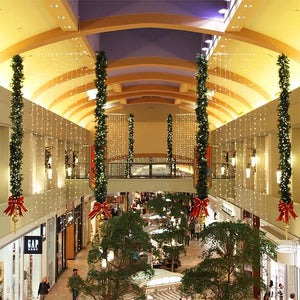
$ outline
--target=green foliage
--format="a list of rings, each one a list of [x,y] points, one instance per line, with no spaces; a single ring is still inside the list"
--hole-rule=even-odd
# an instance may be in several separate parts
[[[92,243],[88,256],[89,271],[85,280],[78,281],[74,282],[72,278],[69,279],[69,286],[78,290],[83,294],[94,299],[99,299],[112,300],[119,299],[126,294],[132,293],[136,295],[136,299],[145,299],[144,293],[132,279],[133,275],[139,272],[143,272],[150,277],[153,273],[151,266],[147,263],[147,259],[141,256],[137,256],[137,253],[143,252],[148,253],[152,248],[148,234],[144,232],[143,227],[144,223],[139,214],[134,212],[128,212],[117,217],[110,218],[104,225],[102,232],[102,239],[97,234]],[[114,260],[108,259],[110,251],[114,251]],[[102,260],[105,260],[107,264],[106,268],[102,268]]]
[[[173,121],[172,114],[168,114],[167,120],[168,126],[167,144],[167,160],[170,162],[172,162],[173,156]]]
[[[197,62],[198,70],[196,75],[197,83],[197,93],[198,95],[197,100],[196,115],[198,127],[198,131],[196,135],[196,144],[197,152],[196,150],[197,168],[195,171],[198,179],[196,187],[197,195],[201,200],[206,199],[208,194],[208,189],[207,185],[208,181],[207,176],[208,167],[206,154],[207,154],[208,141],[209,137],[209,127],[207,110],[208,102],[206,82],[208,75],[207,71],[208,63],[205,55],[200,54],[197,58]]]
[[[174,266],[176,258],[181,253],[185,251],[184,240],[185,242],[186,233],[188,229],[188,211],[187,206],[191,196],[186,195],[182,193],[173,193],[171,194],[166,194],[165,196],[159,195],[154,199],[148,203],[148,208],[162,217],[160,227],[162,229],[164,229],[163,233],[151,236],[152,238],[158,242],[160,246],[166,254],[172,261],[171,270],[174,271]]]
[[[10,144],[10,159],[9,163],[10,169],[10,187],[11,194],[13,199],[16,199],[22,195],[22,179],[23,181],[22,172],[22,157],[23,159],[22,145],[24,133],[23,124],[23,109],[24,107],[22,90],[24,78],[23,69],[23,58],[16,54],[12,59],[13,78],[11,83],[12,91],[11,107],[10,118],[12,125],[12,130]]]
[[[265,234],[261,231],[253,228],[248,225],[243,223],[221,222],[215,222],[202,231],[200,235],[202,245],[209,248],[203,254],[203,260],[194,268],[188,269],[184,272],[183,285],[183,293],[190,294],[196,293],[206,297],[211,293],[215,299],[224,300],[243,299],[251,299],[253,284],[264,290],[265,287],[260,277],[252,277],[251,273],[245,271],[245,267],[251,266],[253,270],[259,269],[261,256],[266,255],[274,259],[276,258],[275,244],[265,238]]]
[[[133,162],[134,160],[134,118],[133,114],[130,114],[129,117],[129,136],[128,153],[128,162]]]
[[[105,165],[107,141],[107,129],[106,120],[105,107],[107,96],[107,84],[106,86],[107,72],[106,74],[107,62],[106,57],[104,51],[96,52],[96,59],[95,72],[96,76],[95,83],[97,89],[96,102],[96,106],[94,114],[96,123],[95,128],[96,129],[95,136],[95,188],[94,192],[96,201],[102,203],[105,201],[107,192],[107,181],[105,169]]]
[[[288,111],[290,103],[289,102],[289,89],[290,85],[289,80],[290,75],[289,68],[289,61],[287,57],[283,54],[278,57],[277,65],[279,65],[279,86],[281,90],[278,107],[278,133],[279,141],[278,146],[280,157],[280,163],[279,163],[281,172],[280,191],[281,201],[287,204],[291,202],[290,182],[291,172],[292,172],[291,167],[290,159],[291,151],[291,145],[289,133],[290,129],[290,117]]]

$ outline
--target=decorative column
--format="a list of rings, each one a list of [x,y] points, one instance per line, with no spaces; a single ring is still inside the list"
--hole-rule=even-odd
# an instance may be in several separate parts
[[[10,116],[11,123],[12,123],[10,143],[10,158],[9,162],[10,170],[10,189],[11,195],[8,200],[8,206],[4,212],[5,213],[12,217],[14,224],[14,232],[16,232],[16,228],[19,217],[23,216],[23,212],[27,212],[24,202],[22,187],[22,182],[23,178],[22,173],[22,157],[23,159],[22,144],[24,135],[23,122],[23,111],[24,107],[22,90],[24,78],[23,69],[23,58],[16,54],[12,59],[13,78],[11,83],[12,89],[11,109]]]
[[[278,207],[280,214],[277,221],[283,221],[286,234],[286,239],[288,239],[289,217],[289,213],[294,218],[298,217],[293,210],[293,202],[291,198],[290,185],[290,179],[292,170],[290,161],[291,155],[291,145],[289,133],[290,129],[290,117],[288,112],[289,106],[289,89],[290,85],[289,80],[290,75],[289,70],[289,59],[282,53],[278,58],[277,64],[279,67],[279,84],[281,91],[279,99],[278,110],[278,146],[280,158],[279,159],[279,168],[281,171],[281,176],[279,185],[280,189],[280,201]]]
[[[197,179],[196,184],[196,190],[197,196],[194,200],[194,208],[190,215],[198,218],[202,228],[204,227],[205,219],[208,215],[207,207],[209,202],[208,195],[208,170],[207,153],[209,134],[208,113],[207,115],[208,98],[206,94],[207,92],[206,81],[208,77],[207,69],[208,67],[208,62],[205,55],[200,54],[197,58],[197,62],[198,70],[196,75],[197,83],[197,93],[198,95],[197,100],[196,115],[198,130],[196,137],[196,147],[195,152],[196,168],[194,171]]]
[[[107,188],[106,167],[105,162],[106,158],[107,138],[107,129],[106,120],[105,107],[107,96],[107,86],[106,84],[107,74],[106,70],[107,66],[107,62],[104,50],[96,53],[96,61],[95,72],[96,76],[95,83],[97,89],[96,102],[96,106],[94,114],[96,121],[95,130],[96,128],[95,137],[95,157],[94,161],[95,165],[95,184],[94,193],[96,202],[92,210],[89,215],[90,218],[95,218],[93,217],[98,216],[98,222],[99,230],[101,227],[102,217],[105,213],[109,218],[110,215],[107,209],[106,194],[107,196]]]

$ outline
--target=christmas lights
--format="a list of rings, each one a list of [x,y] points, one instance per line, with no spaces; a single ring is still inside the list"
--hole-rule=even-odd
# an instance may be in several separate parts
[[[134,160],[134,118],[133,114],[130,114],[129,117],[128,122],[129,130],[129,134],[128,155],[128,162],[132,163]]]
[[[167,160],[170,162],[172,162],[173,156],[173,118],[171,114],[169,114],[167,118],[168,127],[167,144]]]

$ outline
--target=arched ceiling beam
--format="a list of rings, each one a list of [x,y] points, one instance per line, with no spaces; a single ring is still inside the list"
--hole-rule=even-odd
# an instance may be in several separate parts
[[[108,72],[111,70],[121,69],[133,67],[154,66],[157,66],[169,68],[176,68],[180,70],[188,70],[196,72],[196,68],[195,63],[185,60],[169,58],[155,57],[138,57],[136,58],[122,59],[114,61],[108,63]],[[71,71],[61,75],[47,82],[32,94],[31,99],[34,100],[40,95],[44,92],[51,88],[67,81],[81,77],[90,75],[94,74],[94,69],[84,67],[76,70]],[[264,97],[266,101],[270,101],[271,99],[270,95],[259,86],[253,82],[244,77],[237,74],[221,68],[216,67],[216,68],[208,70],[208,73],[214,76],[220,77],[235,82],[246,85]]]
[[[128,105],[136,105],[148,103],[152,103],[168,105],[175,105],[174,102],[174,100],[159,98],[160,97],[143,97],[145,98],[141,98],[128,100]],[[91,110],[84,115],[79,118],[76,122],[79,123],[83,122],[84,120],[85,119],[93,115],[94,113],[94,111],[91,107]],[[213,112],[209,111],[209,106],[208,108],[208,116],[210,116],[214,118],[219,122],[223,125],[225,121],[215,114]],[[122,106],[121,104],[118,105]],[[193,107],[190,108],[193,109]]]
[[[172,92],[172,94],[165,94],[165,96],[174,97],[174,95],[176,99],[181,99],[185,100],[190,101],[194,104],[196,100],[196,95],[189,94],[186,98],[184,94],[178,93],[178,88],[173,86],[155,85],[152,84],[148,85],[138,85],[134,86],[124,87],[122,97],[121,94],[115,94],[108,96],[108,101],[112,101],[123,97],[130,97],[141,96],[145,96],[149,95],[149,91],[153,91],[157,92],[161,91],[168,92]],[[214,96],[209,102],[210,106],[218,109],[227,115],[232,118],[240,114],[230,105],[226,102],[219,99]],[[86,108],[87,104],[92,103],[88,100],[88,96],[77,101],[65,109],[62,115],[65,116],[68,111],[75,110],[68,116],[71,117],[82,109]],[[162,95],[161,93],[155,95]]]
[[[143,28],[157,28],[178,30],[215,35],[222,36],[252,44],[258,46],[280,53],[284,53],[293,60],[300,62],[300,51],[299,51],[280,41],[265,35],[243,28],[239,31],[232,31],[224,32],[224,23],[208,19],[203,19],[190,16],[159,14],[137,14],[135,15],[122,15],[106,17],[90,20],[86,20],[79,23],[80,31],[64,31],[59,28],[54,29],[44,32],[21,41],[7,48],[0,53],[0,63],[12,57],[13,55],[18,54],[43,46],[75,37],[99,33],[123,30]]]
[[[122,75],[108,78],[106,84],[110,85],[118,83],[133,82],[139,81],[154,80],[170,82],[182,83],[186,83],[195,86],[196,82],[194,78],[192,78],[185,76],[167,73],[151,72],[143,72],[139,73],[135,73]],[[90,89],[96,88],[94,82],[90,82],[85,85],[80,86],[68,91],[61,95],[53,101],[51,103],[47,108],[52,109],[62,101],[66,100],[67,98],[76,94],[84,92]],[[208,82],[207,85],[209,89],[215,89],[219,93],[223,94],[228,95],[241,103],[249,109],[252,109],[252,107],[244,98],[230,90],[224,87],[214,84]],[[120,94],[120,98],[124,98],[121,92]]]

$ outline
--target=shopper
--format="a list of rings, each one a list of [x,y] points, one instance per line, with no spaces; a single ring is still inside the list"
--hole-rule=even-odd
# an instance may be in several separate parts
[[[278,289],[279,300],[283,300],[284,291],[284,287],[282,283],[279,283],[279,291]]]
[[[40,282],[38,291],[38,295],[40,295],[40,300],[42,300],[46,299],[46,295],[48,294],[50,287],[47,277],[43,277],[42,281]]]
[[[74,288],[72,288],[72,294],[73,298],[71,299],[76,300],[77,298],[79,293],[78,290],[77,290]],[[73,269],[73,275],[71,276],[79,276],[78,273],[78,269],[76,268]]]
[[[291,292],[289,300],[291,300],[296,299],[295,295],[296,294],[292,293]]]

